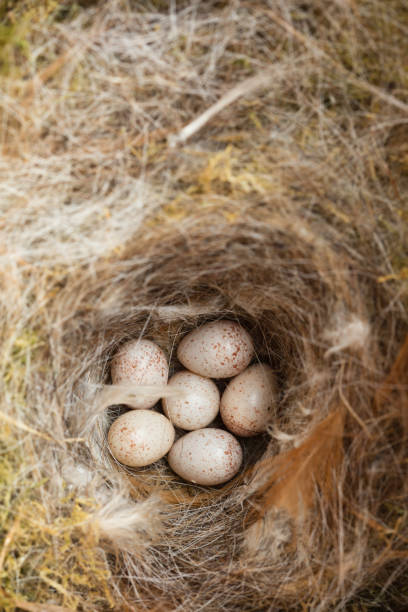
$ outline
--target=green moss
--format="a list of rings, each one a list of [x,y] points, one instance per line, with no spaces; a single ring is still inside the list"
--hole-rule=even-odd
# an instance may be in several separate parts
[[[25,60],[28,59],[30,49],[27,37],[27,27],[22,23],[13,25],[0,23],[0,74],[9,76],[13,70]]]
[[[0,443],[0,608],[6,612],[13,612],[22,596],[19,592],[19,584],[24,582],[24,601],[40,603],[49,600],[50,592],[58,603],[74,610],[78,607],[82,591],[86,591],[88,601],[93,603],[96,609],[105,609],[114,605],[109,585],[110,573],[98,551],[97,542],[97,533],[92,527],[92,514],[97,507],[96,502],[70,493],[56,500],[54,506],[47,505],[39,492],[47,480],[41,477],[39,470],[24,449],[24,443],[19,441],[8,427],[2,429]],[[92,576],[92,583],[88,580],[90,571]],[[99,607],[102,601],[106,605]]]

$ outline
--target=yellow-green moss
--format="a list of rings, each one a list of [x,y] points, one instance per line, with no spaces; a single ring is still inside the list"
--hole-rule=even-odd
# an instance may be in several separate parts
[[[0,592],[0,607],[7,612],[15,610],[18,601],[61,604],[73,610],[77,609],[85,591],[91,609],[103,609],[114,604],[109,583],[110,573],[103,558],[98,552],[98,535],[93,529],[89,522],[97,506],[94,500],[77,497],[67,490],[66,496],[56,501],[52,515],[39,491],[47,482],[30,462],[24,440],[19,440],[9,428],[2,429],[0,441]]]

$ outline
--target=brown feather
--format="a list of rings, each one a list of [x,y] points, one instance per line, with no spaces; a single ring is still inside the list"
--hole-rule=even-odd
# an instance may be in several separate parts
[[[343,449],[342,440],[344,425],[343,410],[337,409],[317,425],[301,445],[274,457],[268,458],[257,464],[254,473],[254,480],[261,483],[255,495],[254,512],[249,516],[263,516],[267,510],[273,507],[286,510],[291,517],[300,520],[313,505],[315,501],[316,492],[318,489],[326,500],[332,498],[335,491],[335,475],[343,459]]]

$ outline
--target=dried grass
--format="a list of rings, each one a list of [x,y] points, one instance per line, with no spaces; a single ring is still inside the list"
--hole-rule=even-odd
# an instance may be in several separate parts
[[[81,3],[26,1],[2,11],[0,37],[1,310],[0,557],[0,607],[8,611],[106,610],[337,610],[404,609],[408,605],[407,434],[407,331],[407,90],[408,14],[403,0],[328,3],[272,0],[268,2],[144,2],[115,0]],[[132,390],[109,388],[109,360],[120,343],[143,334],[157,341],[171,356],[181,335],[202,321],[221,317],[239,319],[255,338],[259,359],[269,361],[278,374],[281,392],[278,418],[264,437],[244,441],[245,470],[231,482],[217,488],[191,487],[172,474],[164,461],[141,470],[122,470],[106,452],[106,427]]]

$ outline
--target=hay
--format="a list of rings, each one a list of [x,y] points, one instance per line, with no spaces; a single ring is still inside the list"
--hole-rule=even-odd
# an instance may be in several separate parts
[[[0,117],[1,121],[1,381],[0,477],[1,481],[0,606],[5,610],[243,610],[401,610],[408,605],[407,439],[407,205],[407,77],[406,70],[408,16],[404,2],[267,2],[138,2],[111,0],[102,3],[20,2],[2,12]],[[130,393],[109,385],[109,360],[121,342],[143,335],[156,341],[172,356],[181,335],[201,322],[224,317],[240,321],[253,334],[259,359],[272,364],[280,384],[279,415],[267,435],[243,441],[245,469],[229,484],[212,488],[189,486],[171,472],[165,461],[141,470],[122,469],[106,450],[106,429]]]

